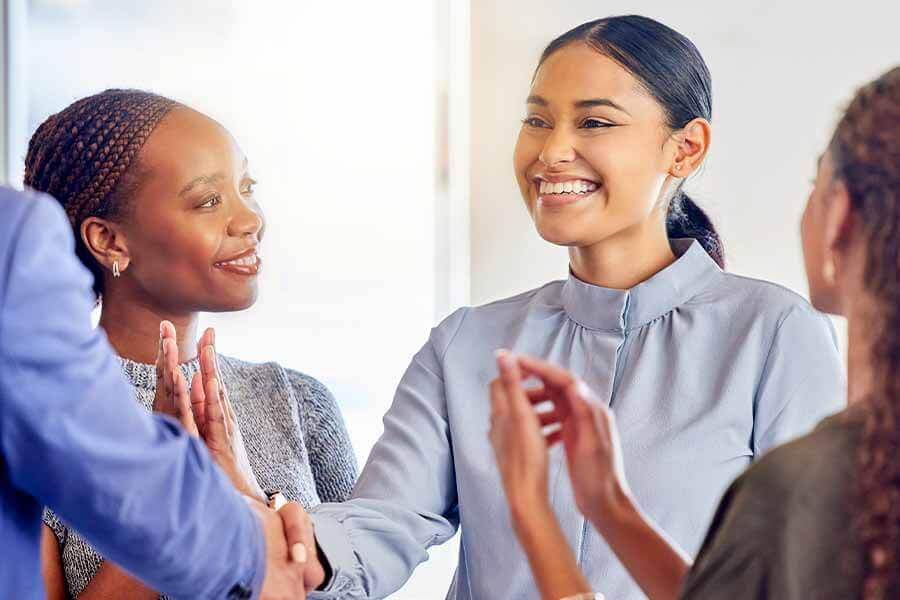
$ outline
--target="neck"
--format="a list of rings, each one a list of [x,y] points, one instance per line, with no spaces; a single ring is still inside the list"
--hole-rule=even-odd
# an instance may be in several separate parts
[[[194,312],[178,313],[174,311],[166,311],[132,298],[122,298],[114,293],[104,295],[99,324],[105,331],[111,344],[120,357],[142,363],[155,363],[157,356],[160,321],[165,320],[172,322],[176,330],[179,362],[188,361],[196,357],[198,313]]]
[[[571,269],[575,276],[587,283],[611,289],[628,290],[646,280],[675,262],[676,258],[671,248],[662,220],[651,219],[647,224],[589,246],[570,248],[569,253]]]

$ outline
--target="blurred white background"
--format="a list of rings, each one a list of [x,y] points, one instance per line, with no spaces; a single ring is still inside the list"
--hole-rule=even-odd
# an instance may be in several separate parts
[[[314,3],[260,0],[7,0],[2,133],[3,171],[11,184],[19,185],[28,136],[43,119],[78,98],[110,87],[138,87],[169,95],[217,118],[234,134],[250,159],[268,221],[260,301],[244,314],[208,315],[224,352],[252,360],[274,360],[316,376],[330,386],[343,409],[361,464],[381,430],[381,417],[411,356],[425,340],[431,326],[456,306],[507,296],[566,275],[565,252],[540,240],[522,208],[512,169],[512,152],[532,72],[541,50],[553,37],[588,19],[635,12],[660,20],[692,38],[708,62],[714,80],[714,144],[706,169],[687,186],[722,231],[732,271],[768,279],[806,293],[797,225],[819,154],[842,107],[857,86],[900,60],[900,4],[861,0],[852,5],[815,2],[673,3],[661,1],[401,0]],[[456,563],[456,542],[431,552],[433,557],[393,599],[420,600],[443,597]]]

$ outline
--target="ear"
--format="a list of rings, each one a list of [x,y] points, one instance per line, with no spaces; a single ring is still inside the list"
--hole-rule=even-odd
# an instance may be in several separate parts
[[[82,222],[80,229],[82,239],[85,245],[96,261],[107,270],[112,271],[114,262],[118,262],[118,268],[120,272],[125,272],[130,262],[130,256],[126,239],[123,233],[117,224],[107,220],[96,217],[89,217]]]
[[[704,118],[695,118],[673,136],[676,143],[674,155],[669,170],[670,175],[677,178],[685,178],[695,171],[702,163],[706,156],[711,142],[711,124]]]
[[[847,189],[843,181],[837,180],[832,183],[828,198],[825,203],[825,217],[824,244],[827,249],[837,252],[848,242],[852,229],[853,216],[851,200]]]

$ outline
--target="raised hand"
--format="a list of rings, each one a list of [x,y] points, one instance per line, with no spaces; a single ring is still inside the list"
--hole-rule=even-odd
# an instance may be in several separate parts
[[[153,406],[154,412],[167,414],[177,419],[190,434],[195,436],[199,435],[198,427],[195,421],[187,388],[186,381],[178,363],[178,353],[175,327],[169,321],[161,321],[160,326],[160,334],[156,364],[156,388]]]
[[[559,424],[559,430],[548,437],[548,443],[563,442],[577,507],[586,517],[596,524],[617,507],[624,496],[630,495],[623,465],[620,440],[613,415],[606,406],[594,398],[589,388],[570,372],[546,361],[519,355],[516,360],[523,377],[536,377],[543,386],[528,391],[528,397],[533,405],[551,401],[555,409],[542,417],[543,426]]]
[[[201,436],[214,459],[225,472],[235,486],[241,493],[260,499],[264,497],[250,466],[242,438],[229,402],[219,369],[214,346],[215,338],[214,331],[210,328],[205,331],[198,344],[198,351],[200,359],[200,372],[194,375],[191,386],[190,405]]]
[[[542,421],[546,416],[539,416],[531,407],[528,396],[521,384],[522,376],[517,360],[511,353],[501,350],[496,354],[500,376],[490,383],[491,411],[491,425],[489,436],[500,472],[504,488],[514,519],[514,524],[521,518],[533,517],[535,511],[549,511],[548,481],[548,445],[542,432]]]

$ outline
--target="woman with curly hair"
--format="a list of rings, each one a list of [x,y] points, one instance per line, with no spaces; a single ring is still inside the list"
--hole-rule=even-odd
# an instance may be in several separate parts
[[[497,356],[503,375],[492,383],[493,420],[491,434],[509,502],[532,506],[529,516],[514,524],[544,598],[553,599],[590,590],[552,515],[546,511],[546,487],[526,485],[542,478],[548,446],[560,440],[566,451],[576,502],[650,599],[671,598],[861,598],[875,600],[900,596],[900,333],[900,66],[861,88],[849,105],[822,157],[802,223],[803,247],[812,303],[821,311],[846,317],[849,325],[847,410],[823,421],[813,433],[770,452],[731,485],[720,504],[694,566],[638,507],[626,481],[614,417],[573,374],[546,362],[502,352]],[[544,382],[537,390],[524,390],[520,381],[530,374]],[[530,407],[548,401],[554,406],[550,412],[536,412]]]

